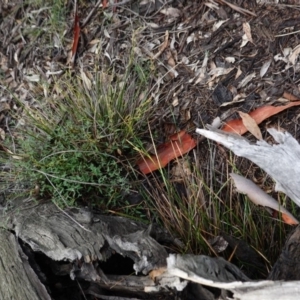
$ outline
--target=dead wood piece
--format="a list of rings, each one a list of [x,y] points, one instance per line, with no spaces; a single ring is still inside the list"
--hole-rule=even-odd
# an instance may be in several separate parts
[[[134,262],[133,268],[138,273],[148,274],[151,270],[165,266],[166,264],[167,253],[163,246],[159,245],[150,235],[152,228],[151,226],[146,230],[143,225],[121,217],[102,216],[98,216],[99,222],[94,224],[93,225],[93,230],[99,231],[112,249],[123,256],[131,258]]]
[[[235,251],[235,257],[244,264],[243,269],[243,273],[250,278],[257,278],[259,272],[261,278],[265,279],[268,272],[267,268],[264,263],[262,259],[254,249],[247,243],[241,239],[236,239],[235,237],[226,234],[222,231],[222,237],[228,244],[225,251],[228,253],[232,253],[232,251]]]
[[[103,260],[100,250],[104,244],[104,239],[101,233],[87,231],[80,227],[70,218],[66,215],[60,212],[53,204],[48,203],[29,209],[24,209],[12,214],[12,218],[10,220],[10,227],[15,230],[17,236],[29,245],[35,251],[40,251],[52,259],[58,261],[67,260],[72,261],[83,258],[88,261],[92,259]],[[83,224],[88,228],[90,224]]]
[[[201,255],[180,255],[170,254],[167,260],[167,266],[168,273],[187,279],[198,278],[203,278],[204,282],[202,283],[209,286],[209,282],[224,282],[228,283],[234,281],[249,281],[250,279],[242,272],[235,266],[227,261],[220,257],[212,258],[207,256]]]
[[[284,285],[280,282],[267,281],[251,282],[238,268],[221,258],[212,258],[205,256],[167,254],[164,248],[149,236],[152,227],[145,230],[146,226],[124,218],[93,214],[83,209],[77,209],[67,210],[68,215],[57,209],[51,202],[22,208],[16,207],[14,211],[2,217],[2,222],[6,221],[5,227],[15,231],[17,236],[34,251],[42,252],[53,260],[68,260],[73,265],[73,269],[66,268],[72,279],[82,279],[98,286],[98,292],[102,290],[109,290],[118,296],[123,293],[131,297],[135,296],[143,298],[148,293],[155,293],[161,295],[167,295],[171,289],[187,293],[189,286],[193,286],[195,292],[195,284],[201,284],[201,295],[207,295],[207,299],[225,299],[230,295],[228,291],[234,293],[234,299],[254,299],[258,297],[266,299],[271,299],[275,297],[272,290],[280,289],[283,296],[287,295],[293,299],[291,295],[299,297],[300,292],[296,289],[295,285]],[[11,261],[16,261],[18,273],[13,278],[14,286],[22,285],[22,298],[13,297],[13,299],[48,299],[48,293],[29,264],[27,258],[22,249],[11,251],[11,249],[18,249],[15,238],[12,233],[3,230],[0,235],[3,246],[0,250],[0,255],[4,268],[0,269],[0,275],[11,266]],[[137,273],[147,274],[150,270],[157,270],[156,277],[106,274],[100,269],[99,261],[103,261],[109,258],[113,252],[129,257],[133,260],[133,266]],[[0,284],[0,293],[15,292],[10,283],[4,280]],[[208,293],[205,286],[217,288],[216,293]],[[271,297],[265,297],[266,291],[270,293]],[[29,286],[23,283],[24,280],[29,282]],[[10,299],[5,295],[0,299]],[[286,246],[291,247],[292,242]],[[195,283],[188,285],[189,281]],[[18,278],[20,273],[23,278]]]
[[[15,231],[16,235],[35,252],[41,252],[54,261],[69,261],[73,268],[68,264],[66,269],[72,279],[82,279],[98,285],[100,289],[114,291],[118,294],[123,292],[143,297],[146,293],[169,293],[170,289],[182,291],[186,288],[188,281],[192,278],[181,276],[183,271],[189,274],[201,274],[207,282],[211,280],[218,282],[222,282],[248,279],[237,268],[224,260],[217,258],[213,259],[205,256],[176,256],[176,268],[181,268],[180,275],[168,271],[164,272],[167,266],[167,259],[168,255],[165,249],[150,236],[152,228],[121,217],[104,216],[92,213],[83,209],[69,209],[64,213],[56,208],[53,203],[46,203],[30,206],[30,202],[15,202],[16,207],[6,215],[2,217],[2,222],[6,221],[5,227]],[[138,273],[148,274],[152,270],[162,269],[164,273],[153,280],[149,277],[141,276],[117,275],[108,275],[103,272],[98,262],[109,259],[113,252],[131,258],[134,270]],[[186,269],[182,269],[184,264]]]
[[[24,300],[38,300],[42,299],[47,300],[51,299],[45,287],[40,282],[36,275],[30,266],[25,255],[18,244],[14,235],[8,231],[0,230],[0,242],[1,240],[0,255],[1,260],[0,267],[0,299],[7,300],[5,299]]]
[[[211,128],[209,130],[201,129],[197,129],[196,132],[204,136],[222,144],[239,156],[245,157],[253,162],[266,171],[276,182],[275,190],[281,191],[288,195],[299,207],[300,205],[300,188],[299,181],[300,159],[300,144],[287,132],[283,133],[273,128],[269,128],[268,131],[273,137],[278,144],[274,145],[271,145],[264,141],[259,141],[255,144],[251,144],[248,140],[238,135],[229,133],[219,130]]]
[[[177,255],[170,255],[167,261],[168,265],[167,270],[168,273],[193,282],[204,285],[232,291],[233,295],[230,299],[243,300],[253,300],[258,299],[271,300],[275,298],[288,300],[299,299],[300,295],[299,281],[290,282],[270,281],[249,281],[245,275],[235,266],[220,258],[215,258],[215,259],[207,257],[187,255],[183,256]],[[222,293],[223,296],[218,299],[228,299],[228,294],[227,297]]]
[[[106,240],[108,241],[111,247],[119,253],[124,256],[128,256],[135,261],[134,268],[136,272],[141,272],[144,274],[148,274],[152,270],[164,266],[166,262],[167,253],[163,247],[159,245],[155,240],[151,238],[147,238],[150,234],[146,231],[139,231],[134,233],[122,236],[116,236],[112,237],[108,235],[105,235]],[[161,251],[154,251],[159,249]],[[154,256],[151,255],[155,252]]]
[[[267,280],[261,281],[250,281],[238,268],[226,261],[220,258],[212,258],[204,256],[182,255],[176,255],[170,254],[167,260],[167,270],[157,280],[167,275],[177,277],[206,286],[218,288],[222,290],[217,299],[229,299],[242,300],[251,300],[258,299],[271,300],[275,298],[288,300],[299,299],[300,295],[299,281],[290,282],[272,281]],[[214,299],[215,296],[210,294],[207,299]],[[232,292],[233,296],[226,294],[226,290]]]
[[[134,269],[138,272],[146,274],[151,270],[166,265],[167,251],[149,235],[151,228],[144,230],[145,226],[124,218],[96,215],[92,216],[91,213],[82,209],[68,210],[66,214],[57,209],[55,205],[51,203],[45,203],[31,208],[21,209],[17,209],[11,212],[7,226],[16,232],[16,235],[31,247],[33,251],[40,251],[52,259],[58,261],[66,260],[73,261],[83,258],[86,263],[97,260],[102,261],[108,259],[112,251],[115,251],[123,256],[129,256],[134,262]],[[106,243],[110,247],[105,247]]]
[[[225,297],[222,297],[222,294],[220,290],[216,289],[212,289],[208,290],[206,287],[199,284],[193,282],[189,282],[186,290],[185,290],[187,293],[183,299],[199,299],[212,300],[226,299],[227,294]]]
[[[268,277],[269,280],[300,280],[300,228],[298,225],[294,232],[290,236],[287,241],[284,247],[280,256],[274,265]]]
[[[81,279],[98,284],[107,289],[145,294],[145,289],[150,292],[169,291],[167,286],[157,286],[150,278],[137,276],[127,277],[108,278],[99,266],[99,262],[105,262],[114,252],[132,259],[133,269],[138,273],[148,274],[151,270],[166,266],[167,251],[150,236],[150,232],[155,230],[142,224],[120,217],[105,216],[98,214],[94,214],[84,209],[71,208],[63,212],[52,203],[43,203],[32,205],[32,201],[27,201],[14,202],[15,207],[8,213],[0,217],[0,222],[5,223],[6,228],[15,232],[17,237],[21,239],[33,252],[41,252],[54,261],[66,261],[66,268],[57,270],[55,274],[69,274],[72,279]],[[169,287],[173,287],[174,283],[181,280],[178,278],[169,283]],[[161,237],[166,233],[160,232],[155,232],[157,236]]]
[[[149,278],[151,277],[140,276],[126,275],[128,276],[122,275],[107,275],[107,285],[100,281],[99,285],[100,287],[112,290],[128,292],[134,292],[136,296],[143,295],[145,291],[150,292],[157,292],[161,290],[167,291],[169,287],[170,288],[175,286],[175,283],[167,288],[167,286],[158,286],[154,281]],[[177,277],[176,283],[179,283],[180,280]]]
[[[300,282],[299,281],[287,282],[273,281],[275,282],[265,281],[266,282],[260,281],[262,282],[257,282],[257,287],[253,286],[250,288],[246,286],[241,288],[233,289],[234,295],[234,299],[239,300],[255,300],[259,299],[270,300],[274,299],[287,300],[296,300],[300,298],[300,290],[299,286]]]

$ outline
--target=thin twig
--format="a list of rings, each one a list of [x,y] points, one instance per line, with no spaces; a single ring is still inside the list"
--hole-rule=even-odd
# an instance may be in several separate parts
[[[88,229],[87,229],[72,217],[69,214],[59,207],[59,205],[54,201],[52,201],[59,211],[60,211],[73,221],[73,222],[79,226],[79,227],[88,232],[92,232]],[[55,187],[51,181],[47,176],[47,174],[45,174],[46,177],[49,182],[56,191],[60,196],[65,204],[66,204],[66,202],[64,198],[61,194],[59,190]]]
[[[291,32],[288,33],[275,35],[274,37],[281,37],[290,35],[299,33],[300,31],[300,30]]]
[[[63,180],[67,182],[77,183],[82,184],[94,186],[112,186],[108,184],[103,184],[88,182],[81,181],[70,179],[65,178],[57,176],[47,173],[44,172],[36,169],[31,169],[29,170],[37,172],[45,176],[48,176],[57,179]]]
[[[81,29],[83,29],[87,24],[88,23],[95,12],[95,10],[99,7],[102,2],[102,0],[99,0],[96,4],[91,10],[90,12],[81,25]],[[125,0],[119,3],[109,4],[108,8],[113,8],[119,6],[121,6],[128,3],[132,1],[133,0]]]
[[[94,7],[92,9],[81,25],[81,29],[83,29],[87,24],[93,15],[96,9],[99,7],[102,2],[102,0],[98,0],[98,1]]]

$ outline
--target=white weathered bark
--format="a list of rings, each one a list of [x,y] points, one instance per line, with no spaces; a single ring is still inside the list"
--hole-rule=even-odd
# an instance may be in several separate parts
[[[256,144],[252,144],[246,139],[238,135],[211,128],[209,126],[210,130],[201,129],[197,129],[196,132],[223,145],[235,153],[236,155],[244,157],[252,161],[268,173],[276,182],[275,190],[281,191],[288,195],[299,207],[300,205],[300,186],[299,182],[300,174],[300,144],[287,132],[284,133],[273,128],[268,129],[268,131],[273,137],[278,144],[271,145],[264,141],[257,141]]]

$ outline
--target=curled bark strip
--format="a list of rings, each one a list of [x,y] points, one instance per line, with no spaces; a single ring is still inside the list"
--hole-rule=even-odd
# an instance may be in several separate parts
[[[188,152],[196,146],[196,142],[189,134],[184,131],[179,131],[181,132],[175,134],[170,137],[170,141],[164,144],[160,145],[157,149],[156,154],[149,157],[143,158],[137,162],[138,167],[143,174],[147,174],[152,172],[165,166],[173,159],[179,157]]]
[[[282,106],[264,106],[260,107],[249,113],[249,116],[253,118],[256,122],[258,125],[266,119],[287,109],[294,106],[298,106],[300,105],[300,101],[295,101],[297,102],[290,102],[289,104]],[[225,124],[222,128],[223,131],[235,133],[241,135],[245,134],[248,130],[247,129],[243,123],[242,119],[236,119],[230,121]]]

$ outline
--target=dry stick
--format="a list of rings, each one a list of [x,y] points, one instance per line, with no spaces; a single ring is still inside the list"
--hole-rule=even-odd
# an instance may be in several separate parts
[[[16,148],[15,141],[10,129],[8,122],[8,118],[6,118],[6,127],[8,132],[11,137],[13,146],[13,153],[16,153]]]
[[[79,227],[88,232],[90,232],[92,231],[86,228],[77,221],[66,212],[62,209],[59,206],[55,201],[52,201],[59,211],[60,211],[73,221],[73,222],[79,226]],[[45,175],[46,177],[49,182],[52,186],[58,193],[62,199],[65,204],[66,204],[64,198],[61,194],[52,183],[50,179],[48,177],[46,173]]]
[[[39,170],[35,169],[31,169],[29,170],[37,172],[45,176],[54,178],[66,181],[67,182],[77,183],[86,185],[97,186],[111,186],[108,184],[103,184],[88,182],[81,181],[70,179],[65,178],[49,174]]]
[[[224,4],[225,4],[231,8],[232,9],[236,11],[245,15],[247,14],[251,15],[255,17],[257,16],[256,14],[248,10],[235,5],[224,0],[220,0],[217,2]]]
[[[89,22],[95,11],[100,5],[102,2],[102,0],[98,0],[98,1],[95,5],[91,10],[90,12],[81,25],[81,29],[83,29],[87,24]],[[115,7],[120,6],[132,1],[133,0],[124,0],[124,1],[117,3],[111,4],[110,3],[109,8],[111,7]]]
[[[102,0],[98,0],[98,1],[94,7],[92,9],[81,25],[81,29],[83,29],[87,24],[91,18],[95,11],[102,2]]]
[[[77,279],[76,280],[78,285],[83,296],[85,300],[87,300],[87,299],[83,290],[81,286],[81,285]]]
[[[281,37],[289,35],[296,34],[300,32],[300,30],[291,32],[288,33],[275,35],[274,37]]]
[[[124,1],[112,4],[109,5],[109,7],[115,7],[120,6],[132,1],[133,0],[124,0]]]
[[[64,214],[68,217],[74,222],[81,228],[86,231],[91,232],[90,230],[86,228],[77,221],[66,212],[62,209],[59,206],[55,201],[52,201],[57,208],[58,209]],[[37,170],[34,170],[44,175],[48,181],[52,186],[58,193],[61,198],[66,205],[68,206],[66,202],[65,201],[64,197],[62,195],[53,184],[51,180],[50,180],[48,176],[52,177],[56,177],[55,176],[48,174],[45,173],[41,171]]]

